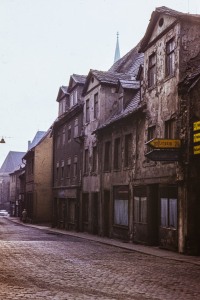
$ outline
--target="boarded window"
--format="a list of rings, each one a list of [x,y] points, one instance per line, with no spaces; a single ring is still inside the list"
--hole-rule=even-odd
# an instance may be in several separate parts
[[[174,75],[175,65],[175,52],[174,54],[175,47],[175,43],[174,39],[171,39],[171,40],[167,42],[166,47],[166,76]]]
[[[148,87],[152,87],[156,85],[156,55],[154,52],[149,58],[149,62],[148,77]]]

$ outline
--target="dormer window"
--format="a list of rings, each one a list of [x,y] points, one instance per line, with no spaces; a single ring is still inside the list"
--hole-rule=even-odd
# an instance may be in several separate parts
[[[148,87],[151,88],[149,87],[154,87],[156,84],[156,55],[154,52],[151,56],[150,54],[149,61],[148,77]]]
[[[77,104],[77,90],[74,90],[70,95],[70,107],[75,106],[73,105]]]

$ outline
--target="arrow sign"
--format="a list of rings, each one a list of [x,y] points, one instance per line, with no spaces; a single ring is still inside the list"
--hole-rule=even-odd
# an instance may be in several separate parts
[[[151,140],[146,143],[146,145],[147,145],[153,148],[158,149],[179,149],[181,146],[181,140],[179,139],[165,139],[159,138],[155,138]]]
[[[146,157],[151,160],[156,161],[178,161],[180,158],[180,152],[178,150],[162,149],[155,149],[145,154]]]
[[[193,123],[193,131],[197,131],[200,130],[200,121],[197,121]]]

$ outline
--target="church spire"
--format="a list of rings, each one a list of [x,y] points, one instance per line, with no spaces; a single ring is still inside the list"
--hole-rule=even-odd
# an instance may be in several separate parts
[[[120,59],[120,55],[119,42],[119,34],[117,31],[117,39],[115,53],[114,59],[114,63]]]

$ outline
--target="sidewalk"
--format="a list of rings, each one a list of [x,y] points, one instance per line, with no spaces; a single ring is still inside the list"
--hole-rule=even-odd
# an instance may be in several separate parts
[[[170,259],[178,261],[186,262],[192,264],[199,265],[200,267],[200,256],[193,256],[185,255],[170,251],[162,249],[158,247],[142,245],[135,244],[131,243],[127,243],[119,240],[116,240],[104,237],[101,237],[87,233],[79,232],[67,231],[63,229],[52,228],[48,226],[42,225],[23,223],[17,218],[12,217],[8,217],[7,219],[13,222],[18,223],[22,225],[36,228],[49,231],[50,232],[58,233],[60,234],[74,236],[80,238],[89,240],[101,243],[112,246],[118,247],[129,250],[140,252],[149,255],[151,255],[167,259]]]

